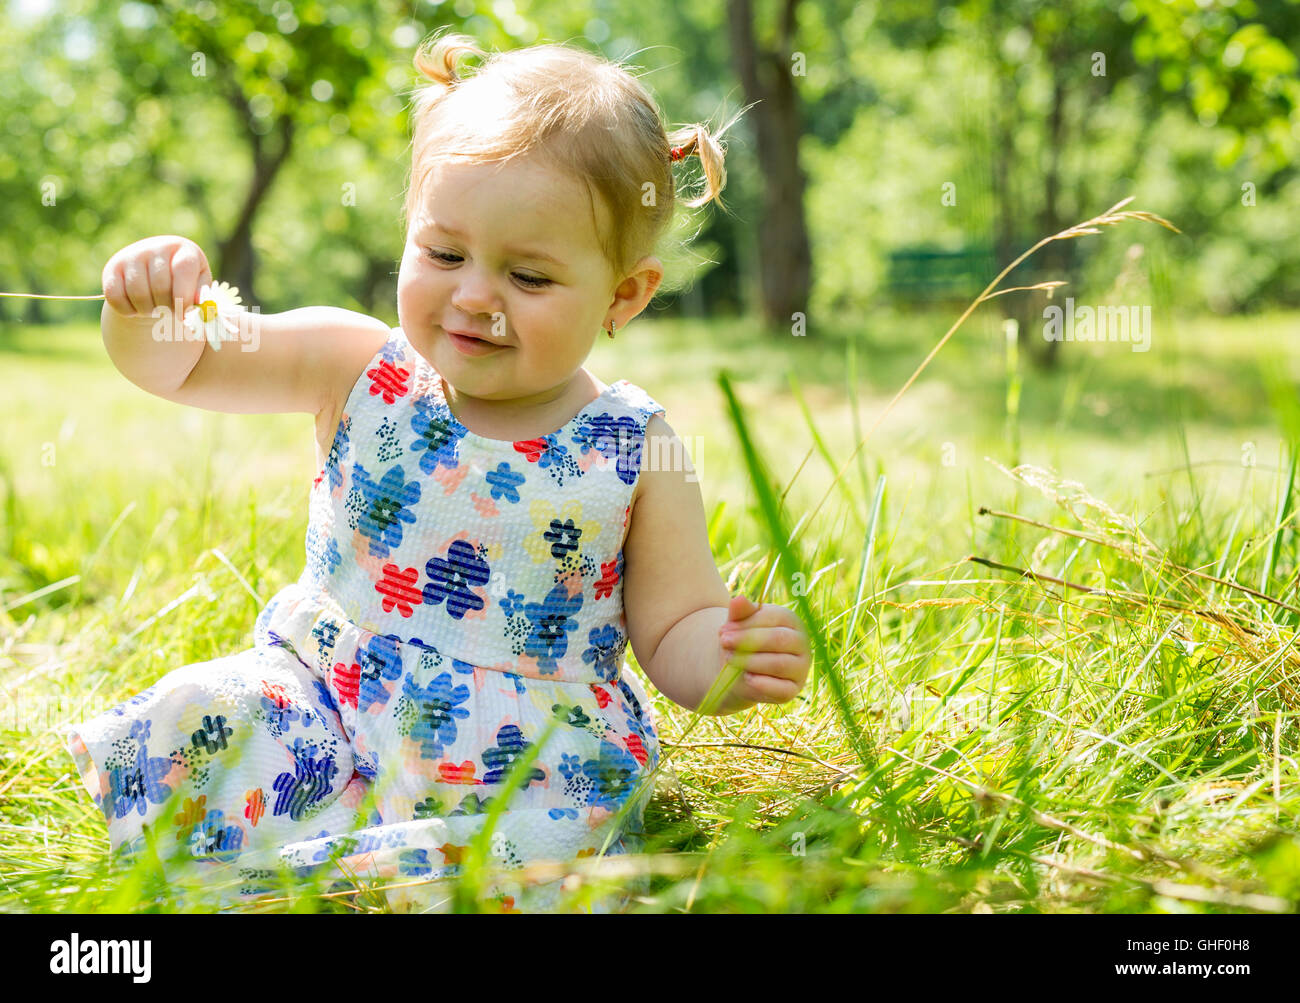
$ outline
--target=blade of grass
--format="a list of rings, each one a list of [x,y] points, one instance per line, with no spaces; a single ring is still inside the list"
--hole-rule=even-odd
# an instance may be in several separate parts
[[[741,446],[742,455],[752,484],[757,494],[770,545],[777,553],[786,580],[809,634],[817,661],[822,667],[832,691],[842,724],[858,758],[865,764],[873,762],[875,758],[855,720],[842,679],[828,652],[823,624],[802,589],[795,589],[792,576],[802,565],[782,521],[777,501],[773,493],[768,473],[749,435],[744,412],[734,392],[729,374],[723,371],[718,374],[718,381],[727,402],[729,416]]]

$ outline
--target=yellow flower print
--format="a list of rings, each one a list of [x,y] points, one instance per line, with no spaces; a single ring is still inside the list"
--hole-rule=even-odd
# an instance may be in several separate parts
[[[193,826],[205,818],[206,795],[200,795],[197,800],[186,798],[181,811],[172,818],[177,829],[176,838],[180,840],[187,838]]]
[[[564,562],[575,562],[581,558],[583,542],[588,543],[600,534],[602,527],[598,521],[583,521],[581,501],[570,499],[558,511],[554,505],[539,498],[530,503],[529,512],[535,530],[525,538],[524,547],[535,563],[557,560]]]

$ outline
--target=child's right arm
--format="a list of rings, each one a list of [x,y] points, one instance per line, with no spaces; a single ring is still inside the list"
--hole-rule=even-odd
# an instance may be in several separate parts
[[[351,311],[328,307],[308,307],[277,314],[257,314],[248,319],[257,325],[256,350],[247,350],[238,342],[226,343],[223,351],[213,351],[204,340],[155,340],[152,333],[159,320],[151,315],[155,306],[173,307],[175,298],[182,300],[182,311],[196,304],[201,285],[213,281],[205,254],[194,242],[178,236],[155,236],[128,245],[109,259],[102,276],[106,303],[100,318],[104,344],[115,366],[129,381],[158,397],[204,409],[232,413],[319,413],[331,404],[340,378],[347,373],[353,379],[390,331],[382,321]]]

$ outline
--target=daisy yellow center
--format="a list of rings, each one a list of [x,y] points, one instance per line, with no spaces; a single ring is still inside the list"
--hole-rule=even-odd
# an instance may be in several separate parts
[[[207,300],[199,304],[200,315],[205,322],[213,320],[217,316],[218,310],[217,303],[213,300]]]

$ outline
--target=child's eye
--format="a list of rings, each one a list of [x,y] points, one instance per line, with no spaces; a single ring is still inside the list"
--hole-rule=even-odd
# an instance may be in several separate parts
[[[539,277],[526,275],[522,273],[514,272],[515,277],[529,286],[535,288],[541,288],[550,284],[551,280]],[[430,258],[449,264],[458,262],[462,259],[457,255],[452,255],[438,252],[427,248],[427,253]]]

